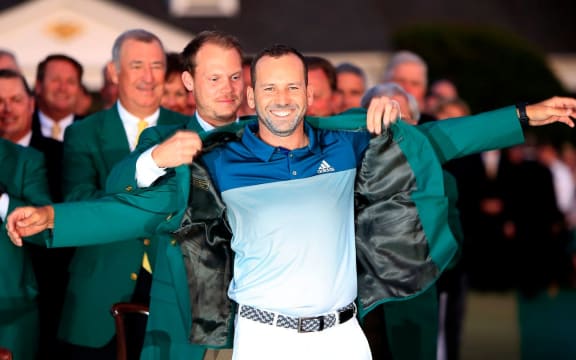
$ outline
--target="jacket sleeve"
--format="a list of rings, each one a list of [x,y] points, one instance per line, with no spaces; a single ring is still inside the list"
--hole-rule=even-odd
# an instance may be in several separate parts
[[[452,159],[493,149],[502,148],[522,143],[524,139],[522,129],[518,120],[515,106],[508,107],[465,117],[426,123],[416,127],[421,130],[431,143],[441,162],[444,163]],[[313,127],[337,130],[354,130],[366,128],[366,112],[362,109],[353,109],[339,115],[321,118],[315,117],[307,117],[306,119]]]
[[[508,107],[471,116],[431,122],[417,126],[427,137],[435,150],[441,163],[471,154],[515,145],[523,142],[524,138],[521,126],[514,106]]]
[[[54,205],[55,213],[55,221],[52,236],[46,239],[46,247],[52,247],[85,246],[124,241],[130,241],[140,237],[148,237],[154,235],[158,226],[163,222],[174,220],[172,214],[177,212],[177,200],[178,194],[174,177],[164,180],[152,189],[137,189],[131,193],[108,195],[102,198],[88,201],[64,203]]]

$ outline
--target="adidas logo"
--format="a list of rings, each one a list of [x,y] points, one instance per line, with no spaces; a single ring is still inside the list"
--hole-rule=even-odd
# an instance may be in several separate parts
[[[321,174],[330,172],[334,172],[335,170],[327,161],[323,160],[317,170],[317,174]]]

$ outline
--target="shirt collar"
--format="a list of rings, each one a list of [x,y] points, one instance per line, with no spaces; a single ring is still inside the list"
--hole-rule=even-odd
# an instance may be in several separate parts
[[[17,141],[17,144],[26,147],[30,146],[30,144],[32,136],[32,130],[29,131],[29,132]]]
[[[214,129],[215,127],[202,118],[198,112],[197,110],[195,113],[195,115],[199,125],[201,126],[204,131],[210,131]],[[239,122],[239,118],[236,118],[235,122]]]
[[[40,110],[38,110],[38,117],[39,121],[42,131],[43,136],[47,137],[51,137],[50,135],[53,125],[54,127],[55,121],[49,117],[44,113]],[[58,124],[62,130],[62,136],[66,127],[73,123],[74,119],[74,114],[72,113],[67,116],[59,120]]]
[[[250,123],[246,125],[245,130],[242,136],[242,142],[245,146],[255,156],[263,161],[270,161],[270,160],[275,152],[286,150],[280,147],[275,147],[268,144],[261,140],[257,135],[259,123]],[[303,150],[316,153],[321,151],[317,137],[317,133],[315,129],[310,126],[305,120],[304,123],[304,130],[308,136],[309,142],[307,146],[301,149],[296,149],[292,151],[303,151]]]
[[[117,108],[120,118],[123,122],[127,122],[137,124],[140,120],[140,118],[132,114],[122,105],[120,99],[117,102]],[[158,120],[160,112],[160,107],[155,112],[148,116],[142,119],[148,123],[148,126],[155,126]]]

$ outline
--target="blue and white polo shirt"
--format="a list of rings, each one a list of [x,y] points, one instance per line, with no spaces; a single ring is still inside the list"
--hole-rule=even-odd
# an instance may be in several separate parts
[[[353,194],[356,171],[370,138],[368,132],[354,132],[318,130],[304,124],[310,144],[302,149],[290,150],[270,146],[256,137],[258,124],[249,124],[240,141],[228,143],[204,155],[203,159],[227,207],[227,216],[233,232],[232,248],[235,252],[234,272],[228,293],[230,298],[238,303],[295,316],[309,316],[333,311],[352,302],[357,294],[356,261],[354,226],[354,199]]]

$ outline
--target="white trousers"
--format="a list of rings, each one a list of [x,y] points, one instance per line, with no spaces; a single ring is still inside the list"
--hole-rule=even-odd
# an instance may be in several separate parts
[[[288,329],[261,323],[237,316],[232,360],[368,360],[372,359],[368,342],[355,317],[342,324],[317,332],[299,333],[294,329]]]

